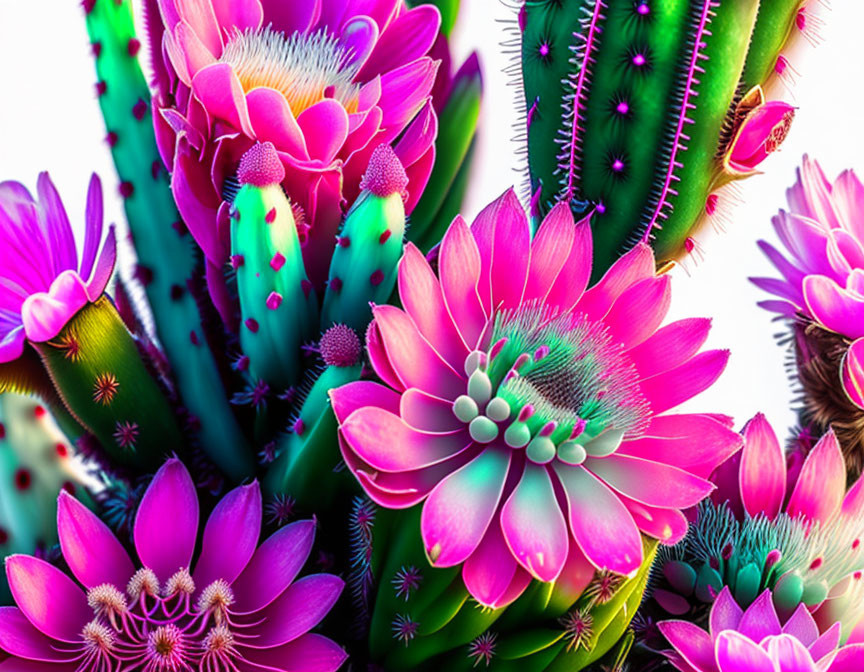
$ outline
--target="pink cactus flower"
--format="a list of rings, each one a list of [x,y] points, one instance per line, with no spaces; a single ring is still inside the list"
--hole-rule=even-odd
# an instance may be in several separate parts
[[[756,173],[759,165],[772,153],[777,150],[786,137],[796,112],[794,107],[782,101],[772,101],[766,103],[763,99],[743,116],[729,144],[723,160],[724,169],[730,174],[737,177],[745,177]]]
[[[717,350],[697,353],[711,328],[709,319],[687,319],[659,328],[670,304],[670,277],[656,277],[652,249],[641,244],[623,256],[596,285],[585,291],[591,273],[592,241],[588,220],[575,224],[566,203],[552,209],[532,241],[527,217],[512,189],[483,210],[470,227],[458,216],[442,240],[436,274],[415,246],[408,244],[397,275],[403,308],[375,306],[366,342],[372,365],[385,384],[361,381],[331,392],[344,459],[371,498],[387,508],[405,508],[423,502],[421,532],[431,564],[440,567],[461,565],[465,586],[480,603],[497,608],[515,599],[533,578],[569,586],[577,596],[597,568],[627,575],[644,561],[640,532],[673,544],[688,530],[682,511],[706,497],[714,487],[706,477],[742,445],[725,418],[713,415],[665,413],[710,386],[724,369],[729,353]]]
[[[787,251],[785,255],[763,240],[759,245],[781,274],[783,279],[753,278],[755,285],[779,297],[759,304],[767,309],[788,317],[801,314],[851,343],[837,375],[850,401],[864,410],[864,370],[861,365],[864,331],[864,186],[852,170],[844,171],[833,183],[828,180],[817,162],[805,156],[795,185],[786,192],[790,211],[781,211],[773,220],[774,228]]]
[[[158,472],[142,498],[134,524],[134,546],[140,561],[137,566],[119,541],[99,518],[65,491],[58,499],[58,531],[62,553],[74,579],[45,561],[21,554],[6,558],[6,572],[16,607],[0,607],[0,648],[12,657],[1,664],[0,669],[39,672],[85,672],[181,670],[231,670],[238,672],[286,669],[313,672],[336,671],[347,657],[343,650],[328,638],[310,632],[330,610],[342,591],[343,580],[328,574],[315,574],[294,580],[306,561],[314,539],[315,521],[300,521],[281,528],[258,547],[262,512],[261,492],[256,482],[230,491],[215,508],[205,527],[199,557],[192,570],[199,522],[198,498],[191,477],[179,459],[169,459]]]
[[[674,667],[682,672],[855,672],[864,668],[864,644],[853,644],[838,648],[841,635],[839,622],[820,635],[816,622],[803,604],[781,625],[773,604],[770,591],[765,591],[744,611],[735,601],[726,586],[717,597],[710,614],[710,633],[691,623],[677,620],[660,622],[658,626],[675,650],[664,652]]]
[[[159,0],[165,61],[158,69],[156,132],[163,159],[173,174],[172,187],[180,212],[211,264],[218,268],[228,259],[227,209],[222,192],[232,179],[241,155],[256,141],[274,143],[285,168],[284,187],[297,208],[307,263],[314,284],[324,284],[344,201],[353,202],[372,151],[381,143],[392,144],[409,177],[405,209],[410,212],[419,199],[433,166],[437,120],[430,98],[439,63],[428,55],[438,35],[441,15],[433,5],[423,5],[409,10],[401,0],[368,3],[361,0],[294,0],[285,3],[272,0]]]
[[[846,494],[846,467],[841,449],[833,430],[825,434],[809,452],[802,465],[796,465],[797,474],[787,473],[787,460],[776,434],[764,415],[760,413],[749,421],[743,430],[744,448],[718,468],[712,478],[718,487],[712,494],[712,500],[719,505],[726,501],[739,518],[745,513],[753,518],[761,514],[772,520],[782,511],[794,518],[801,516],[810,521],[828,524],[841,515],[854,516],[864,515],[864,480],[859,479]]]
[[[103,208],[101,183],[94,173],[89,184],[85,221],[85,238],[80,257],[69,220],[59,195],[47,172],[38,177],[36,200],[21,183],[9,181],[0,183],[0,336],[0,363],[12,361],[21,356],[26,338],[37,343],[55,338],[69,320],[83,307],[101,296],[112,274],[116,257],[115,233],[112,226],[103,245]]]

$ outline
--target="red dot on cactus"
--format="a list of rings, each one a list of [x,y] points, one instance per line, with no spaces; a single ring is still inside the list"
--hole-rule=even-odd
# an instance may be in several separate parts
[[[248,370],[249,366],[249,358],[245,355],[241,355],[238,359],[235,365],[237,370],[242,372]]]
[[[147,112],[147,103],[143,100],[139,98],[137,102],[133,106],[132,113],[136,120],[142,120],[145,116]]]
[[[30,473],[27,469],[21,468],[15,472],[14,479],[15,486],[20,492],[28,489],[33,481]]]
[[[379,269],[375,271],[370,275],[370,284],[373,286],[377,286],[381,284],[384,280],[384,276],[383,271]]]
[[[818,557],[812,561],[809,568],[811,571],[815,571],[821,567],[823,563],[823,559],[820,557]]]
[[[798,12],[796,16],[796,26],[800,31],[804,31],[806,28],[806,10],[803,6]]]
[[[272,142],[257,143],[244,153],[240,161],[237,178],[241,184],[250,184],[260,187],[281,183],[285,176],[285,169]]]
[[[247,318],[244,322],[245,326],[253,333],[257,333],[259,326],[257,321],[253,318]]]
[[[189,232],[184,222],[178,220],[171,223],[171,228],[181,237],[185,236]]]
[[[632,58],[632,63],[637,67],[641,67],[645,65],[647,61],[645,55],[640,53],[636,53]]]
[[[337,239],[337,244],[341,247],[346,248],[350,246],[350,238],[347,236],[338,236]]]
[[[706,200],[705,209],[707,215],[713,215],[716,210],[719,199],[718,194],[709,194]]]
[[[230,260],[232,268],[236,270],[244,264],[245,260],[243,255],[231,255]]]
[[[6,435],[6,431],[4,423],[0,423],[0,439],[4,439]]]
[[[153,270],[143,264],[137,264],[134,273],[137,280],[146,287],[153,281]]]
[[[270,265],[273,270],[278,272],[286,263],[286,258],[280,252],[276,252],[270,261]]]
[[[623,116],[628,114],[630,109],[627,101],[622,100],[617,104],[615,109],[617,113]]]
[[[302,419],[298,417],[296,421],[293,423],[292,428],[293,432],[299,436],[302,435],[305,430],[305,424]]]
[[[695,248],[695,241],[692,237],[687,237],[684,242],[684,246],[687,253],[691,253]]]
[[[118,140],[118,136],[116,132],[110,131],[106,136],[106,140],[107,144],[111,147],[115,146]]]
[[[154,180],[158,178],[161,173],[163,165],[161,161],[157,159],[151,163],[151,175]]]
[[[303,279],[301,282],[301,289],[303,292],[305,297],[308,299],[312,290],[312,282],[307,279]]]
[[[197,333],[193,330],[194,331],[190,331],[190,343],[195,346],[199,345],[199,339]]]
[[[345,367],[354,365],[359,362],[362,352],[362,347],[359,337],[353,329],[343,324],[336,324],[325,331],[319,342],[319,351],[324,362],[329,366]]]
[[[131,182],[127,181],[123,181],[119,186],[119,191],[122,197],[129,198],[133,195],[134,191],[134,186]]]
[[[7,543],[9,539],[9,535],[8,533],[4,528],[0,527],[0,545],[5,544]]]
[[[100,41],[95,41],[91,44],[91,48],[93,56],[97,58],[101,55],[102,45]]]
[[[787,59],[783,55],[779,55],[776,60],[774,70],[779,75],[783,74],[787,68],[789,64]]]
[[[282,295],[274,291],[269,294],[265,302],[268,309],[273,310],[278,309],[281,304],[283,300]]]
[[[58,442],[55,446],[55,451],[58,457],[63,458],[67,457],[69,453],[68,448],[64,443],[60,443]]]
[[[37,405],[33,411],[35,418],[40,419],[45,416],[47,412],[45,408],[41,405]]]
[[[97,96],[103,96],[107,91],[107,83],[104,81],[98,81],[95,86],[96,90]]]
[[[76,493],[76,488],[75,484],[70,481],[65,481],[61,487],[65,491],[69,494],[74,496]]]
[[[342,280],[338,277],[334,277],[329,280],[329,287],[332,291],[337,292],[341,291],[343,284]]]
[[[408,183],[408,177],[402,164],[392,147],[387,144],[381,144],[376,147],[371,156],[360,185],[361,189],[369,191],[378,197],[385,197],[395,193],[403,193]]]
[[[606,208],[605,204],[601,201],[597,203],[596,208],[596,212],[599,214],[603,214],[606,212]]]
[[[265,218],[265,222],[269,224],[273,223],[276,218],[276,209],[277,208],[273,207],[266,213]]]
[[[141,42],[135,38],[130,38],[127,44],[127,51],[130,56],[136,56],[140,50],[141,46]]]
[[[173,301],[176,301],[182,298],[184,293],[184,288],[178,284],[173,284],[170,289],[170,296]]]
[[[96,3],[96,0],[82,0],[82,6],[86,14],[89,14],[93,9]]]
[[[379,237],[379,244],[383,244],[389,239],[392,234],[392,232],[390,229],[386,229]]]

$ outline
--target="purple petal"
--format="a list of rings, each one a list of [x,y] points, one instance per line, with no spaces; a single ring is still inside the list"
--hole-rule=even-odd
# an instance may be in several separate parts
[[[786,511],[791,518],[801,515],[810,521],[819,521],[825,524],[841,510],[844,495],[846,478],[846,470],[842,452],[833,430],[829,430],[819,441],[807,456],[789,500]]]
[[[38,661],[61,662],[69,661],[72,657],[68,654],[64,656],[55,649],[56,643],[34,627],[20,609],[13,607],[0,607],[0,649],[5,652],[14,656]]]
[[[81,629],[92,617],[92,611],[88,606],[84,592],[65,574],[45,561],[27,555],[11,555],[6,558],[6,573],[14,601],[33,626],[49,637],[68,642],[79,642]]]
[[[440,482],[432,491],[423,507],[421,519],[421,532],[426,552],[435,567],[449,567],[463,562],[479,545],[489,525],[501,497],[510,462],[510,451],[488,447],[472,461]]]
[[[678,654],[694,669],[698,672],[713,672],[717,669],[714,663],[714,649],[712,639],[704,630],[689,622],[677,620],[658,622],[657,627],[675,649]]]
[[[20,357],[24,350],[25,334],[23,326],[16,326],[10,331],[4,334],[0,333],[0,363],[4,363],[13,361]]]
[[[211,0],[218,23],[224,29],[236,28],[243,31],[249,28],[254,30],[261,27],[263,19],[263,12],[260,0]]]
[[[819,275],[805,277],[803,286],[804,296],[807,307],[813,317],[830,330],[854,339],[864,336],[864,298],[855,295],[839,286],[832,279]]]
[[[337,576],[326,574],[316,574],[304,577],[291,585],[271,604],[261,612],[262,623],[255,630],[256,636],[248,646],[263,649],[279,646],[296,639],[314,627],[325,617],[341,594],[345,582]]]
[[[165,581],[181,568],[189,569],[195,545],[199,518],[199,506],[194,484],[184,465],[177,458],[171,458],[157,472],[141,500],[134,524],[134,539],[136,551],[143,565],[155,572],[160,581]]]
[[[275,30],[291,35],[296,31],[304,33],[315,25],[322,13],[322,0],[293,0],[289,3],[282,0],[261,0],[264,12],[264,23],[272,23]],[[330,28],[336,29],[335,25]]]
[[[472,349],[478,345],[487,322],[487,313],[483,306],[478,289],[481,273],[481,259],[476,242],[464,220],[458,215],[453,221],[444,236],[441,245],[439,259],[439,271],[443,296],[454,321],[468,347]]]
[[[796,609],[792,615],[783,626],[782,632],[794,637],[807,647],[811,646],[818,638],[820,634],[818,627],[809,610],[806,605],[802,603]]]
[[[60,544],[63,556],[76,578],[88,589],[107,583],[124,590],[135,569],[126,551],[105,523],[76,499],[61,489],[57,505],[57,525]]]
[[[294,672],[334,672],[339,669],[347,657],[347,653],[336,643],[322,635],[311,633],[307,633],[285,644],[270,649],[250,649],[244,651],[244,658],[257,665],[265,666],[269,669],[285,669]]]
[[[90,180],[87,193],[85,223],[85,238],[79,270],[82,278],[90,278],[91,272],[102,237],[103,223],[103,198],[101,182],[97,174],[93,173]]]
[[[53,265],[54,273],[58,274],[65,270],[77,270],[77,251],[75,240],[69,220],[61,199],[47,172],[41,172],[37,181],[37,192],[40,204],[45,214],[44,229],[49,237],[50,245],[48,252],[53,258]]]
[[[716,644],[716,659],[719,672],[777,672],[769,656],[756,644],[739,633],[734,631],[725,631],[719,635]]]
[[[201,553],[194,570],[193,578],[198,589],[202,590],[216,580],[222,579],[230,584],[241,574],[253,556],[260,535],[262,512],[262,500],[260,488],[257,481],[249,485],[241,486],[227,493],[214,509],[209,518],[204,531]]]
[[[767,644],[767,651],[769,655],[778,665],[779,669],[785,672],[816,672],[817,668],[805,646],[795,638],[787,634],[770,638]]]
[[[734,599],[728,586],[724,586],[720,593],[717,597],[711,610],[709,618],[710,622],[710,632],[714,636],[725,630],[737,630],[744,612]]]
[[[538,580],[546,582],[554,581],[562,570],[568,555],[569,547],[567,524],[556,499],[549,473],[546,468],[528,463],[521,480],[503,506],[501,513],[501,527],[508,545],[519,563]]]
[[[357,16],[345,24],[341,31],[340,43],[348,54],[346,64],[350,63],[362,67],[378,40],[379,30],[374,20],[367,16]]]
[[[777,614],[773,605],[771,591],[766,589],[757,598],[745,611],[738,625],[738,631],[747,638],[758,642],[768,636],[781,634],[782,630]]]
[[[258,611],[271,603],[287,589],[305,564],[311,550],[315,535],[315,522],[311,520],[302,520],[287,525],[270,536],[255,552],[247,566],[232,585],[236,600],[235,610],[239,613]]]
[[[113,273],[116,261],[116,237],[114,225],[111,225],[92,275],[89,279],[87,285],[87,294],[91,301],[94,301],[100,297],[104,291]]]
[[[844,355],[841,364],[841,377],[844,391],[851,402],[860,408],[864,410],[864,337],[855,340]]]
[[[394,20],[390,27],[383,33],[357,76],[359,81],[367,81],[377,75],[382,75],[388,71],[405,63],[409,63],[427,54],[437,36],[441,21],[440,14],[436,7],[429,5],[422,5],[405,12]]]
[[[760,413],[750,420],[744,430],[744,443],[739,474],[741,497],[745,509],[753,518],[762,512],[771,520],[780,512],[786,492],[786,470],[785,455],[773,429],[767,421],[764,415]]]

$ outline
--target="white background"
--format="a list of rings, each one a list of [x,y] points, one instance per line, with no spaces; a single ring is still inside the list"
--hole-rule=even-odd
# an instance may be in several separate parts
[[[733,350],[729,366],[714,388],[687,404],[687,409],[731,414],[740,424],[761,409],[780,433],[793,424],[792,397],[783,366],[784,354],[772,337],[780,328],[754,302],[766,297],[746,280],[748,276],[772,273],[754,243],[763,236],[773,240],[769,217],[784,203],[784,190],[794,182],[794,168],[805,151],[819,159],[831,177],[847,166],[864,171],[864,100],[861,75],[864,4],[861,0],[834,0],[832,12],[824,12],[823,44],[815,49],[802,49],[792,61],[801,75],[793,100],[800,108],[791,132],[781,151],[763,164],[766,174],[744,182],[742,193],[746,205],[734,208],[726,234],[710,235],[703,243],[707,258],[688,274],[680,268],[674,270],[672,318],[709,315],[715,319],[709,345]],[[95,78],[80,3],[76,0],[0,0],[0,179],[17,179],[32,187],[40,170],[49,169],[74,221],[82,222],[86,187],[91,171],[100,172],[107,187],[106,215],[113,221],[122,221],[122,208],[116,193],[116,181],[93,88]],[[500,20],[511,20],[513,11],[493,0],[464,0],[454,48],[461,61],[472,49],[479,49],[485,72],[485,94],[481,122],[481,139],[465,213],[471,216],[510,185],[522,182],[511,137],[518,101],[502,70],[510,61],[500,53],[499,43],[506,37]]]

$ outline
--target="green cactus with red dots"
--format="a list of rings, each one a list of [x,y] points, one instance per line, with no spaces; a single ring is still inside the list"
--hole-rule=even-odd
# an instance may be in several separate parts
[[[522,34],[522,76],[527,114],[527,142],[532,213],[537,220],[563,198],[579,217],[593,210],[595,278],[622,253],[640,241],[652,243],[660,263],[679,258],[693,249],[693,231],[714,213],[717,189],[742,174],[729,175],[722,160],[742,115],[738,106],[747,92],[781,73],[786,62],[781,53],[793,31],[805,23],[801,0],[527,0],[519,17]],[[790,113],[770,136],[776,148],[788,128]]]

